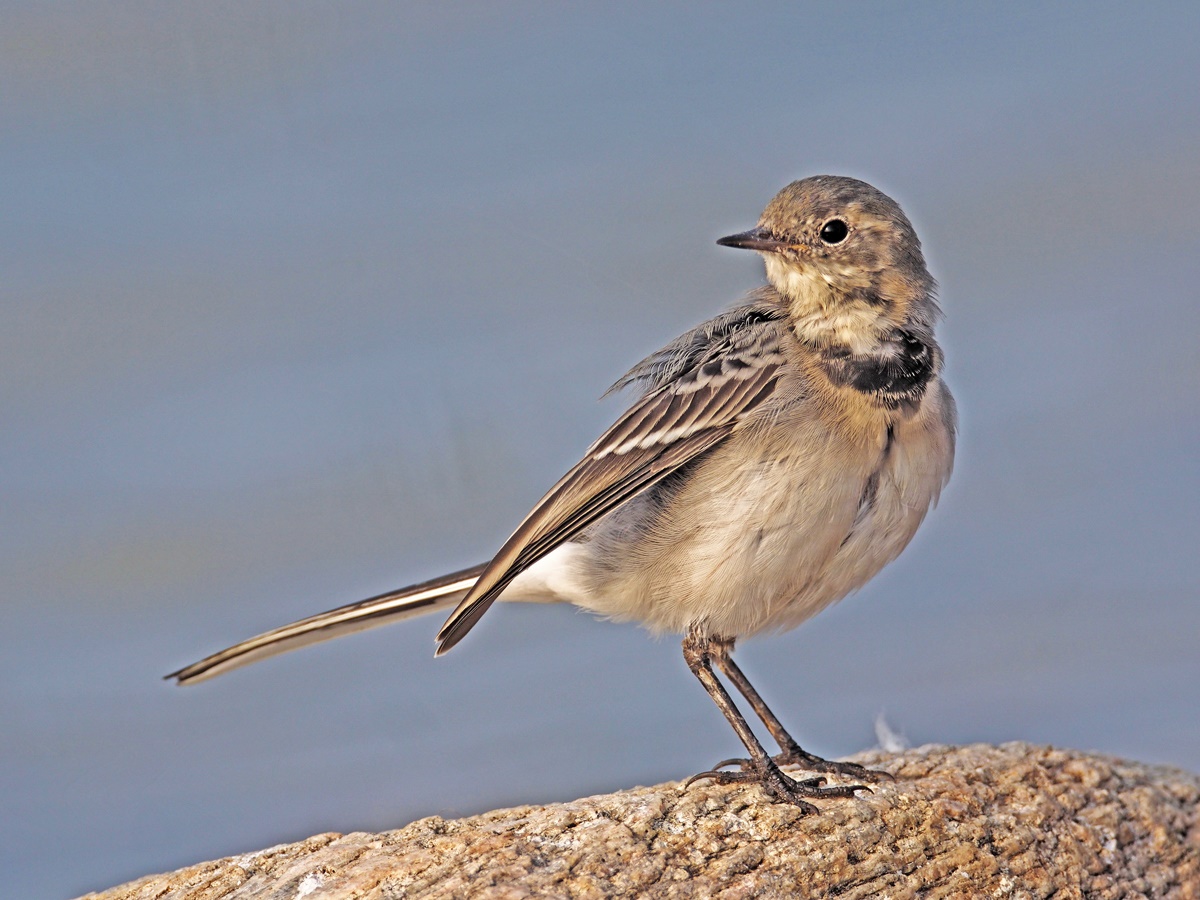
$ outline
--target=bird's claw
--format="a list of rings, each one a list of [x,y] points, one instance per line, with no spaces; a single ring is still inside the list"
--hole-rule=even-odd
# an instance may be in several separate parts
[[[881,770],[870,769],[854,763],[827,760],[805,751],[793,742],[789,746],[785,746],[780,753],[772,758],[777,765],[796,765],[808,771],[822,772],[875,783],[882,781],[895,781],[895,776],[888,772]],[[730,760],[726,764],[736,761]]]
[[[894,782],[895,776],[883,770],[874,770],[852,763],[826,760],[808,753],[796,747],[780,753],[771,758],[773,763],[778,766],[794,765],[806,770],[832,774],[874,783],[886,780]],[[735,766],[744,771],[752,769],[755,763],[749,758],[730,758],[721,761],[713,767],[713,772],[731,766]],[[807,779],[807,781],[826,781],[822,779]]]
[[[826,786],[826,777],[820,776],[797,780],[783,773],[774,762],[767,760],[761,764],[751,759],[730,759],[722,762],[715,769],[692,776],[684,785],[685,789],[700,780],[711,780],[723,785],[737,783],[759,783],[772,799],[794,805],[806,815],[818,812],[818,808],[803,798],[854,798],[857,791],[864,790],[870,792],[870,788],[862,784]],[[722,770],[725,765],[739,765],[736,771]]]

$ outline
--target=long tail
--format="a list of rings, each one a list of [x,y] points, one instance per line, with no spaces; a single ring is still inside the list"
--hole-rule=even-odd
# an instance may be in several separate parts
[[[478,579],[486,564],[477,566],[321,613],[248,639],[165,676],[181,685],[197,683],[251,663],[288,651],[344,635],[403,620],[458,604]]]

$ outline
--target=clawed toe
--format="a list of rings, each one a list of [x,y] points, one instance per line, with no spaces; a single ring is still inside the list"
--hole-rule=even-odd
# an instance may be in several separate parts
[[[895,777],[891,773],[881,770],[873,770],[854,763],[827,760],[804,751],[797,745],[792,745],[775,756],[772,760],[778,765],[797,765],[807,770],[827,773],[874,783],[882,781],[894,781]]]
[[[882,770],[874,770],[852,763],[826,760],[795,747],[784,751],[771,758],[773,763],[778,766],[794,765],[810,771],[822,772],[873,783],[896,780],[894,775]],[[753,767],[752,760],[745,758],[729,758],[717,763],[713,768],[714,773],[729,766],[735,766],[744,771]],[[815,782],[819,779],[808,779]]]
[[[714,769],[695,774],[686,780],[683,786],[684,790],[690,788],[695,782],[705,780],[711,780],[719,784],[728,784],[735,780],[742,780],[735,777],[741,773],[733,773]]]
[[[723,761],[717,768],[692,776],[685,784],[685,789],[700,780],[711,780],[722,785],[738,783],[758,783],[774,800],[791,803],[807,815],[819,811],[816,807],[804,798],[854,798],[857,791],[870,791],[869,787],[861,784],[826,786],[826,777],[820,776],[804,779],[794,779],[784,773],[772,762],[761,765],[750,759],[732,759]],[[738,769],[730,771],[723,768],[729,765],[738,765]]]

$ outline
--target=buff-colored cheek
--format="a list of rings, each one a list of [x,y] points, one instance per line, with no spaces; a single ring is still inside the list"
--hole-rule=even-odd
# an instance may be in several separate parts
[[[903,297],[908,291],[908,286],[905,278],[894,270],[889,268],[878,273],[877,277],[881,295],[885,297]]]

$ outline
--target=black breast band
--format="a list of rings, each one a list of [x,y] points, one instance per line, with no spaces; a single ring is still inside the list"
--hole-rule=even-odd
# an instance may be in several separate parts
[[[877,398],[887,406],[895,407],[918,400],[940,365],[940,352],[936,346],[922,341],[907,331],[897,330],[873,352],[865,354],[853,354],[846,348],[825,349],[820,352],[825,372],[835,384],[854,389]]]

